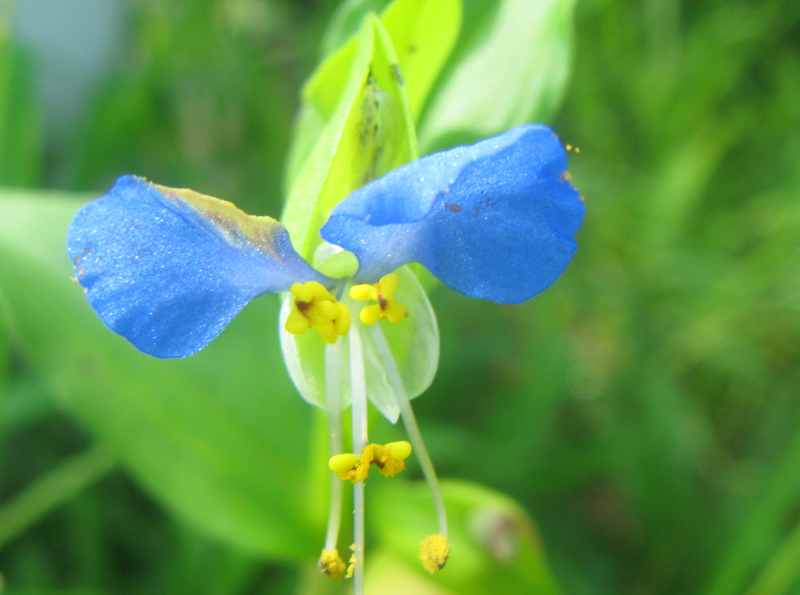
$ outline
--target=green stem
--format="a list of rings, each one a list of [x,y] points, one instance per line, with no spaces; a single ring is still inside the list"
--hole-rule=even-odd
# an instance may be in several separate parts
[[[0,509],[0,549],[60,504],[64,503],[101,478],[114,468],[115,461],[103,448],[93,448],[63,462],[54,470],[39,478]]]

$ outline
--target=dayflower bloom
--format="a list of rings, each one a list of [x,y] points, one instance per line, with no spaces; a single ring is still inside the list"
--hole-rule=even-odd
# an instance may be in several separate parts
[[[230,203],[188,190],[166,188],[132,176],[122,176],[108,193],[76,214],[66,246],[87,299],[106,325],[145,353],[161,358],[186,357],[207,346],[252,298],[268,293],[288,292],[281,311],[281,343],[289,372],[303,398],[328,410],[330,423],[331,515],[320,567],[329,576],[356,575],[356,592],[363,577],[363,485],[373,464],[387,477],[401,471],[412,447],[431,486],[440,530],[423,541],[421,555],[425,567],[433,572],[445,564],[449,551],[444,507],[433,468],[408,401],[429,386],[438,363],[438,332],[433,311],[408,263],[421,263],[440,281],[463,294],[508,304],[523,302],[552,284],[567,266],[577,246],[574,237],[584,215],[583,201],[568,179],[565,149],[549,127],[528,124],[479,143],[427,156],[401,167],[357,190],[335,207],[319,233],[322,239],[313,268],[293,249],[287,231],[274,218],[249,216]],[[402,415],[411,443],[369,444],[367,433],[367,398],[393,423]],[[337,550],[343,479],[355,483],[355,523],[353,552],[348,570]],[[341,410],[352,403],[354,453],[341,452]]]

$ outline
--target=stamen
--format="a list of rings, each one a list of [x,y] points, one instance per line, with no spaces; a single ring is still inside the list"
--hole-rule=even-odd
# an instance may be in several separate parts
[[[329,459],[329,467],[332,472],[340,475],[348,472],[355,468],[362,458],[361,456],[351,453],[345,453],[343,454],[335,455]]]
[[[362,452],[360,456],[353,453],[345,453],[332,456],[329,461],[329,468],[343,480],[349,480],[354,484],[364,481],[368,476],[370,466],[374,464],[378,466],[381,474],[387,477],[392,477],[405,468],[405,460],[411,454],[412,448],[409,442],[399,441],[384,445],[376,444],[370,444]]]
[[[329,467],[338,474],[338,477],[343,480],[349,480],[354,484],[364,481],[368,477],[369,469],[375,458],[372,446],[368,445],[363,451],[361,456],[353,454],[344,454],[332,457],[329,463]]]
[[[416,454],[432,495],[436,512],[441,537],[446,543],[447,529],[447,523],[446,512],[440,486],[429,454],[423,440],[406,391],[395,360],[380,326],[377,325],[369,328],[373,343],[387,373],[387,377],[397,400],[405,427]],[[443,547],[437,546],[432,550],[436,555],[427,553],[422,562],[430,558],[440,569],[447,560],[447,555],[442,555]],[[433,543],[438,544],[442,541],[437,538]],[[427,538],[425,543],[436,535]],[[449,554],[449,546],[447,546],[447,554]]]
[[[341,380],[340,376],[341,356],[340,352],[341,347],[339,343],[332,345],[327,345],[325,352],[325,370],[326,400],[328,419],[329,453],[338,453],[343,449],[342,432],[341,399]],[[330,479],[330,503],[328,524],[326,534],[325,545],[319,563],[320,571],[332,578],[341,578],[345,569],[345,564],[339,556],[336,547],[341,524],[341,513],[343,502],[343,485],[333,473]]]
[[[330,294],[328,290],[318,282],[312,281],[304,283],[294,283],[290,289],[295,298],[294,305],[285,323],[285,329],[292,334],[301,334],[310,328],[315,327],[322,338],[329,344],[335,343],[339,336],[346,335],[350,328],[351,320],[349,309]]]
[[[375,453],[375,458],[374,462],[379,468],[379,472],[386,477],[391,477],[405,469],[405,460],[411,453],[412,449],[411,444],[405,441],[400,441],[381,445],[375,444],[371,445]]]
[[[399,276],[395,273],[390,273],[381,278],[379,283],[358,285],[354,286],[350,289],[350,295],[354,300],[365,301],[372,300],[379,303],[363,308],[360,314],[360,319],[364,325],[372,326],[380,319],[387,319],[393,323],[403,322],[408,315],[406,308],[392,298],[399,281]]]
[[[350,356],[353,450],[357,452],[363,452],[368,446],[366,379],[360,329],[357,324],[354,332],[350,334]],[[365,537],[364,482],[360,481],[354,485],[354,535],[353,554],[350,560],[351,566],[348,570],[348,575],[352,575],[354,580],[354,595],[364,595],[364,557]]]

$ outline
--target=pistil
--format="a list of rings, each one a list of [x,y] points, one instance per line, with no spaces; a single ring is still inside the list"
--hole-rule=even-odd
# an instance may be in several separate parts
[[[325,346],[325,370],[326,400],[328,419],[329,452],[332,454],[341,452],[343,447],[342,432],[341,397],[341,346],[339,342]],[[345,565],[338,553],[337,544],[341,523],[341,512],[343,501],[343,487],[342,483],[335,474],[331,473],[330,480],[330,490],[329,517],[324,548],[319,561],[319,567],[322,572],[332,578],[341,578],[345,570]]]
[[[398,368],[382,330],[378,324],[369,328],[373,343],[386,371],[388,380],[395,394],[402,418],[412,446],[415,451],[433,498],[439,529],[439,533],[427,537],[422,543],[420,557],[426,569],[433,573],[445,566],[450,551],[447,536],[448,530],[446,512],[440,486],[433,464],[422,437]]]
[[[366,379],[360,326],[357,322],[349,336],[350,350],[351,397],[352,417],[353,448],[354,452],[362,452],[368,445]],[[364,589],[365,510],[364,493],[364,481],[354,484],[354,542],[352,547],[353,551],[347,573],[354,581],[354,595],[364,595]]]

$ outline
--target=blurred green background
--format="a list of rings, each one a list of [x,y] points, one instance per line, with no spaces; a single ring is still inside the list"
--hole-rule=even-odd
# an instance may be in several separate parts
[[[800,4],[795,0],[469,1],[448,71],[482,41],[501,8],[538,19],[553,6],[552,39],[528,37],[524,27],[500,39],[501,46],[531,48],[531,64],[550,64],[540,97],[518,109],[520,120],[544,120],[581,152],[569,157],[575,184],[586,197],[587,214],[574,261],[554,287],[520,307],[471,300],[441,287],[431,294],[442,336],[442,359],[434,385],[414,404],[440,476],[471,483],[449,483],[451,517],[474,548],[467,568],[465,548],[433,582],[413,563],[414,537],[402,535],[430,506],[414,480],[368,486],[368,501],[388,513],[371,517],[368,593],[497,593],[768,595],[800,592]],[[207,350],[182,362],[158,362],[139,355],[96,320],[69,276],[63,236],[71,214],[126,172],[231,200],[250,212],[278,216],[283,198],[282,181],[301,85],[336,38],[328,24],[347,20],[335,0],[52,0],[0,0],[0,592],[7,594],[228,594],[344,592],[317,579],[315,561],[322,543],[326,510],[321,419],[296,395],[283,366],[275,332],[276,298],[257,299]],[[450,145],[459,138],[438,133],[447,87],[440,79],[422,121],[423,151]],[[399,438],[401,431],[375,418],[374,435]],[[383,8],[386,1],[346,2]],[[412,464],[407,480],[421,477]],[[538,81],[533,69],[518,74]]]

